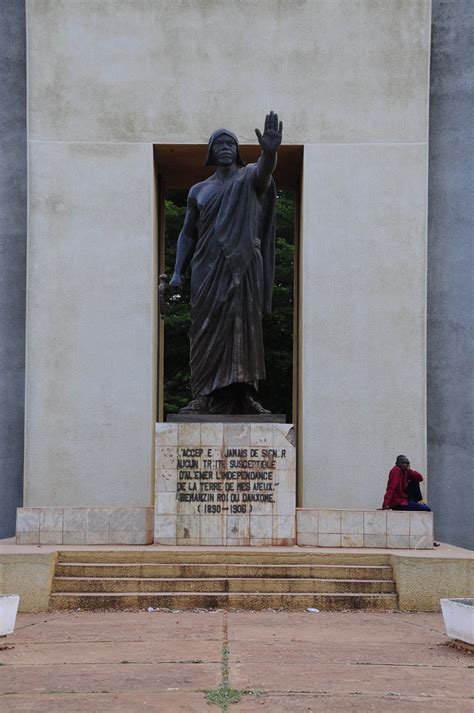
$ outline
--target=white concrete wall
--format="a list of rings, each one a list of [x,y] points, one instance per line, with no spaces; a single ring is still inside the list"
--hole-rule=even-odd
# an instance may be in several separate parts
[[[414,467],[424,472],[426,460],[425,392],[426,190],[426,145],[422,143],[403,144],[315,144],[305,146],[302,256],[302,319],[301,328],[302,366],[301,383],[303,432],[300,450],[304,507],[381,507],[388,472],[399,452],[408,454]]]
[[[224,125],[233,128],[243,142],[255,142],[254,127],[260,126],[270,107],[280,112],[285,123],[285,142],[308,143],[319,141],[426,141],[426,111],[430,0],[300,0],[296,2],[208,0],[28,0],[29,88],[29,130],[31,139],[73,141],[135,141],[180,143],[207,142],[212,129]]]
[[[413,264],[408,266],[409,276],[424,274],[424,207],[430,0],[303,0],[299,2],[196,0],[100,0],[28,0],[28,54],[30,169],[30,213],[26,476],[26,506],[120,504],[147,505],[151,482],[153,375],[153,254],[151,212],[150,143],[204,143],[213,129],[224,124],[235,130],[243,143],[255,141],[254,130],[273,107],[285,122],[285,142],[306,144],[303,252],[303,416],[302,423],[304,506],[367,505],[363,484],[383,475],[396,451],[405,449],[416,463],[423,466],[425,422],[421,401],[424,393],[424,283],[412,293],[417,302],[402,313],[403,300],[389,315],[395,326],[389,330],[373,306],[387,300],[386,283],[377,272],[378,264],[385,268],[384,245],[402,261],[393,245],[401,233],[390,221],[399,219],[413,231]],[[373,413],[373,374],[358,367],[349,395],[361,416],[353,433],[336,395],[344,392],[333,371],[348,375],[355,352],[362,353],[368,333],[380,342],[397,332],[398,319],[414,337],[409,389],[416,402],[412,419],[385,419],[388,428],[382,430]],[[322,285],[312,285],[311,275],[345,276],[348,288],[339,295],[338,309],[348,316],[356,303],[364,310],[363,293],[353,294],[365,263],[371,264],[367,323],[358,311],[361,332],[344,345],[342,320],[337,335],[330,319],[316,316]],[[378,362],[386,403],[403,400],[406,383],[400,384],[400,364],[394,359]],[[331,254],[332,235],[341,236],[355,214],[359,249]],[[98,277],[113,270],[113,249],[119,249],[120,283],[110,292]],[[368,445],[378,450],[370,479],[364,465],[353,462]],[[330,443],[322,438],[321,419],[325,413],[324,432],[334,432],[338,422],[349,439]],[[328,373],[314,371],[310,356],[332,344],[332,354],[317,357]],[[326,178],[337,190],[345,188],[344,201],[322,189]],[[330,381],[336,390],[328,403],[324,403]],[[399,205],[385,190],[406,196]],[[408,147],[392,153],[386,143]],[[329,491],[323,477],[339,484]],[[352,495],[342,495],[349,480]],[[304,255],[327,263],[312,264]],[[90,269],[97,278],[91,290]],[[378,244],[374,234],[384,227]],[[128,314],[125,329],[120,315]]]
[[[28,252],[25,506],[140,506],[151,504],[152,486],[154,415],[154,283],[155,267],[152,222],[152,152],[150,146],[134,143],[93,144],[34,141],[29,148],[30,207]]]

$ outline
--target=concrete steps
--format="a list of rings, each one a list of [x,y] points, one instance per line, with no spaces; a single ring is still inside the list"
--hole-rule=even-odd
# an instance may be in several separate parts
[[[336,593],[344,591],[350,592],[357,588],[358,593],[395,593],[394,581],[388,580],[356,580],[309,578],[243,578],[239,577],[217,578],[212,577],[199,579],[191,578],[137,578],[55,577],[53,584],[53,592],[72,593],[78,592],[89,593],[138,593],[179,592],[184,593],[196,591],[196,583],[199,582],[199,592],[227,593]]]
[[[296,593],[292,594],[236,594],[214,593],[193,594],[160,592],[152,594],[84,594],[71,594],[59,593],[51,595],[51,609],[118,609],[141,609],[151,607],[178,609],[192,609],[196,608],[209,609],[251,609],[284,608],[290,610],[301,610],[311,606],[324,610],[369,609],[397,609],[397,597],[393,594],[321,594],[317,595]]]
[[[190,548],[183,550],[163,550],[151,548],[141,549],[132,549],[110,550],[106,549],[84,550],[59,550],[58,557],[58,563],[103,563],[138,564],[142,563],[171,564],[253,564],[259,565],[268,564],[288,564],[367,565],[374,566],[390,565],[390,555],[383,552],[342,552],[308,551],[303,549],[281,550],[277,548],[258,548],[242,550],[229,548],[225,549],[212,549]]]
[[[340,565],[307,565],[291,564],[281,565],[263,564],[259,565],[214,563],[210,564],[165,564],[149,563],[137,564],[99,563],[95,564],[75,562],[76,563],[58,563],[55,576],[64,577],[122,578],[126,577],[143,578],[220,578],[224,577],[265,578],[312,578],[335,579],[392,579],[392,570],[390,566]]]
[[[295,610],[311,607],[329,610],[373,608],[382,609],[397,609],[397,597],[389,556],[385,554],[369,554],[260,551],[252,552],[196,550],[192,551],[120,550],[83,551],[59,552],[50,600],[50,609],[141,609],[151,607],[178,609],[202,608],[249,609],[284,608]]]

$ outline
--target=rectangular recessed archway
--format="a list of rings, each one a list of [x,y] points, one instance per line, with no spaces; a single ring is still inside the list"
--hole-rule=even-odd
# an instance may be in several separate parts
[[[207,153],[207,144],[163,144],[154,146],[154,155],[158,211],[157,232],[159,262],[158,269],[160,275],[165,269],[166,241],[165,220],[166,216],[165,201],[170,192],[188,190],[192,185],[209,177],[215,169],[204,165]],[[277,190],[291,193],[294,198],[293,253],[292,279],[293,311],[291,322],[288,327],[292,334],[292,355],[291,394],[288,400],[287,421],[296,423],[298,415],[298,312],[298,287],[300,194],[303,154],[303,147],[299,145],[289,145],[280,147],[277,166],[274,176]],[[164,389],[166,337],[162,319],[159,328],[157,418],[161,422],[166,416],[164,405]],[[242,159],[247,163],[255,162],[260,154],[260,146],[240,144]]]

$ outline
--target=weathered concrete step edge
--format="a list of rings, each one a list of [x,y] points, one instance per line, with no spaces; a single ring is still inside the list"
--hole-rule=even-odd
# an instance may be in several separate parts
[[[291,577],[319,577],[345,579],[392,579],[393,574],[391,566],[327,565],[287,565],[257,564],[253,565],[243,564],[159,564],[147,563],[139,564],[117,563],[100,563],[92,564],[80,562],[71,563],[65,562],[56,564],[56,576],[109,577],[156,577],[179,578],[191,577],[195,578],[214,577]]]
[[[395,583],[391,580],[354,580],[311,578],[208,578],[202,579],[184,578],[169,579],[143,578],[54,577],[52,592],[57,593],[111,593],[172,591],[202,593],[204,592],[245,593],[329,593],[333,592],[348,593],[395,593]]]
[[[326,611],[348,609],[394,609],[398,607],[397,596],[393,594],[303,594],[299,593],[273,594],[251,594],[237,593],[233,594],[215,593],[196,594],[162,592],[164,593],[135,594],[52,594],[50,598],[50,609],[86,609],[90,610],[113,609],[141,609],[151,607],[155,608],[186,609],[202,608],[207,609],[265,609],[286,608],[292,610],[299,610],[312,606]]]
[[[219,564],[223,563],[252,564],[362,564],[383,565],[390,564],[390,555],[385,553],[351,553],[346,550],[341,553],[327,552],[307,552],[303,548],[290,552],[280,552],[276,547],[269,551],[259,548],[251,552],[233,551],[229,549],[217,551],[213,550],[190,549],[189,551],[167,551],[152,549],[137,549],[130,550],[58,550],[58,562],[92,562],[103,561],[114,562],[180,564],[190,563],[195,564]]]

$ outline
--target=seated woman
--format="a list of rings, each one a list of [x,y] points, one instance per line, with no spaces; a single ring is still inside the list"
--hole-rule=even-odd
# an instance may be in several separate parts
[[[403,455],[398,455],[395,466],[390,470],[387,487],[383,502],[383,509],[401,510],[410,511],[426,511],[431,512],[431,508],[425,504],[418,501],[418,495],[413,494],[417,484],[423,481],[423,476],[417,471],[410,469],[410,464],[408,458]],[[419,492],[419,501],[421,499],[421,492]],[[419,491],[419,485],[417,489]]]

